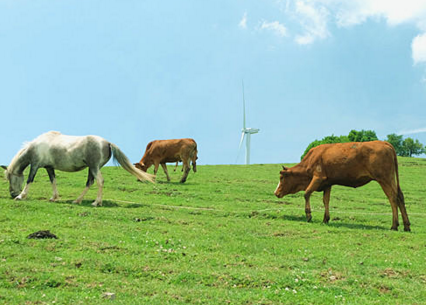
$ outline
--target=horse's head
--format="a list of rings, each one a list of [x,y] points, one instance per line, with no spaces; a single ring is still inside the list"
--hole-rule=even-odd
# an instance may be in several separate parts
[[[5,177],[9,182],[9,191],[12,198],[16,197],[21,193],[24,180],[24,175],[22,174],[16,174],[11,172],[7,170],[7,167],[3,166],[2,166],[5,170]]]

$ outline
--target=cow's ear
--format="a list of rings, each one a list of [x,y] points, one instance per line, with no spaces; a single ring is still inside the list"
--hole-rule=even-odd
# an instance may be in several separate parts
[[[7,170],[7,166],[3,165],[1,165],[1,169],[2,168],[5,170]]]
[[[282,167],[285,172],[288,168],[287,168],[284,166],[282,166]]]

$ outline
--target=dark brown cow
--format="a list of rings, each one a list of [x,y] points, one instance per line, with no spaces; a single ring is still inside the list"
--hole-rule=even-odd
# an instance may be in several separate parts
[[[405,231],[410,231],[410,224],[405,206],[404,197],[400,187],[399,181],[397,157],[393,146],[387,142],[381,141],[373,141],[371,142],[359,142],[332,144],[325,144],[312,148],[300,163],[291,168],[284,168],[280,173],[280,181],[274,193],[279,199],[288,194],[293,194],[304,190],[306,221],[311,221],[310,195],[315,191],[323,191],[323,199],[325,210],[323,222],[327,223],[330,219],[329,212],[329,204],[331,188],[334,185],[342,185],[356,188],[364,185],[373,180],[379,183],[391,204],[393,216],[391,230],[398,230],[398,206],[401,212]]]
[[[171,181],[167,170],[166,163],[171,162],[176,162],[176,167],[178,162],[183,162],[183,171],[184,173],[180,181],[181,183],[185,183],[190,170],[190,162],[192,162],[193,171],[196,172],[197,149],[197,144],[193,139],[187,138],[182,139],[162,140],[154,140],[147,145],[145,153],[139,163],[134,164],[137,168],[146,172],[148,168],[154,165],[154,174],[157,174],[160,163],[167,177],[167,181]]]

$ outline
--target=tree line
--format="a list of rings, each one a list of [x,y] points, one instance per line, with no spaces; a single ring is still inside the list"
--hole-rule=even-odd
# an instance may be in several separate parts
[[[364,142],[378,140],[378,138],[375,131],[369,130],[363,130],[359,131],[355,130],[351,130],[348,135],[336,136],[335,135],[327,136],[320,140],[315,140],[309,144],[301,158],[302,159],[309,151],[312,148],[322,144],[342,143],[351,142]],[[394,133],[387,135],[386,141],[392,144],[398,156],[412,157],[412,156],[421,154],[426,153],[426,147],[417,140],[409,137],[404,139],[402,135],[398,135]]]

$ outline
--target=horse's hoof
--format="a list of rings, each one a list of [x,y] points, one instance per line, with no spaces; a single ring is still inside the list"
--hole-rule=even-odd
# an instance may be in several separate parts
[[[75,200],[71,203],[76,204],[81,204],[81,201]]]
[[[96,201],[92,203],[92,206],[97,207],[98,206],[102,206],[102,202],[98,202]]]
[[[411,229],[408,227],[404,227],[404,231],[409,232],[411,232]]]

